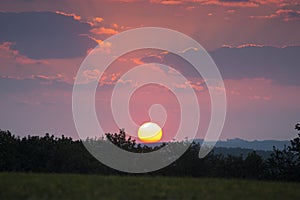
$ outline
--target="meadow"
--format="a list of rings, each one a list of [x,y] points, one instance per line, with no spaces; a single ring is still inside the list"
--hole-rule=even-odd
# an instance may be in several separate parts
[[[275,182],[251,180],[226,179],[208,178],[176,177],[128,176],[113,176],[91,175],[67,174],[49,174],[27,173],[0,173],[0,199],[4,200],[17,199],[43,200],[50,199],[57,199],[61,200],[66,199],[82,199],[86,200],[105,199],[222,199],[273,199],[300,199],[300,183],[292,182]]]

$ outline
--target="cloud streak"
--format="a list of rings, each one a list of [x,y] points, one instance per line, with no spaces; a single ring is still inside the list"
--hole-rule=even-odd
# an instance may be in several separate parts
[[[300,11],[296,10],[284,9],[280,9],[276,11],[275,12],[268,15],[258,16],[252,16],[249,18],[260,19],[279,19],[285,21],[300,21]]]

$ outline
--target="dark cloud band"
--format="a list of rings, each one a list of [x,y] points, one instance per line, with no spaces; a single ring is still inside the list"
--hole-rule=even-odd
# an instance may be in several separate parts
[[[85,55],[88,49],[95,47],[96,42],[84,35],[88,34],[91,28],[88,23],[84,23],[74,19],[72,16],[66,16],[50,12],[25,12],[23,13],[0,13],[0,42],[5,42],[9,41],[14,43],[14,48],[22,54],[35,59],[58,58],[68,58],[81,56]]]

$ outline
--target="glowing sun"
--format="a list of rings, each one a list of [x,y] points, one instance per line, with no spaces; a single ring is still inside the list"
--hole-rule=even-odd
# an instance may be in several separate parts
[[[162,130],[160,126],[155,123],[151,122],[146,122],[139,127],[138,132],[138,138],[142,141],[148,143],[152,143],[160,141],[160,140],[162,137]]]

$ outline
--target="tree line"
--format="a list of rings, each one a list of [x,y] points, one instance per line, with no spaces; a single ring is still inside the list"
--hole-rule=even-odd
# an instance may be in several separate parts
[[[274,147],[272,152],[269,158],[264,159],[254,151],[245,156],[243,155],[237,156],[217,154],[213,151],[208,154],[205,158],[199,160],[198,155],[200,144],[193,142],[184,154],[177,160],[169,166],[155,172],[147,173],[149,175],[176,176],[211,177],[254,179],[300,181],[300,124],[296,124],[295,129],[299,132],[297,137],[290,141],[290,145],[285,147],[281,150]],[[36,136],[29,136],[21,138],[14,135],[9,131],[0,131],[0,171],[21,172],[58,173],[73,173],[96,174],[109,174],[128,175],[125,173],[119,172],[104,165],[94,158],[85,148],[82,141],[63,136],[59,137],[55,137],[47,133],[44,137]],[[119,147],[132,152],[143,153],[154,151],[166,145],[166,142],[158,146],[150,146],[138,144],[131,138],[126,136],[125,131],[121,129],[118,133],[106,133],[106,137],[99,142],[106,142],[110,141]],[[180,145],[185,143],[184,142],[176,142]]]

